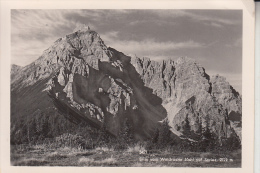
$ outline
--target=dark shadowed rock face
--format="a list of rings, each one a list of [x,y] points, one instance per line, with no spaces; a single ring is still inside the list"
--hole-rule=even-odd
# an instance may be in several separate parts
[[[187,136],[187,128],[196,135],[200,133],[200,127],[209,127],[212,132],[219,136],[228,136],[233,127],[240,137],[242,109],[242,104],[241,97],[223,77],[219,76],[214,76],[210,78],[202,67],[192,59],[186,58],[179,58],[177,61],[169,60],[159,62],[153,61],[148,58],[129,57],[114,49],[106,47],[99,35],[88,27],[84,27],[75,32],[57,40],[51,47],[44,51],[42,56],[34,62],[27,66],[22,68],[12,68],[12,75],[11,80],[13,97],[21,97],[23,89],[27,87],[38,88],[40,82],[42,86],[43,80],[45,85],[41,92],[49,95],[52,99],[56,107],[62,111],[65,116],[75,123],[85,121],[96,127],[100,127],[104,122],[110,133],[116,136],[122,127],[123,122],[127,118],[132,124],[136,139],[145,139],[150,137],[159,122],[167,118],[172,129],[172,132],[180,136]],[[15,117],[15,112],[11,115]]]

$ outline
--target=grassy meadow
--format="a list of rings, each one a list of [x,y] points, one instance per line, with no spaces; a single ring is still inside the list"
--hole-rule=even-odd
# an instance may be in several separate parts
[[[225,153],[201,152],[179,152],[168,149],[153,151],[146,151],[142,145],[136,145],[123,150],[118,150],[111,147],[98,147],[94,149],[85,149],[65,146],[57,148],[44,144],[40,144],[38,145],[16,145],[11,146],[11,164],[14,166],[64,166],[97,167],[172,167],[241,167],[241,154],[240,150]]]

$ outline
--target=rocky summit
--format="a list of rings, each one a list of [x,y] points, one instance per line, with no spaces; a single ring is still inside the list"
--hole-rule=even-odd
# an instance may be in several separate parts
[[[169,123],[172,133],[182,138],[187,138],[191,140],[196,140],[196,135],[200,134],[202,129],[207,127],[214,134],[220,138],[229,136],[233,130],[241,138],[242,99],[240,94],[232,87],[224,77],[218,75],[210,77],[199,63],[190,58],[182,57],[174,61],[169,59],[158,62],[145,58],[134,57],[128,56],[112,48],[107,47],[98,34],[85,25],[84,27],[76,29],[73,33],[59,39],[51,46],[35,61],[24,67],[13,66],[11,74],[11,118],[16,119],[32,116],[37,111],[45,111],[52,107],[73,123],[78,124],[84,121],[94,127],[99,128],[105,124],[106,128],[112,135],[117,136],[124,125],[126,118],[130,123],[134,132],[134,138],[140,140],[150,138],[159,124],[165,121]],[[15,124],[11,125],[15,128]]]

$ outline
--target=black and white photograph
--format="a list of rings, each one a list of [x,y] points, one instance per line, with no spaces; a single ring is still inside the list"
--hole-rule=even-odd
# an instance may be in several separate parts
[[[65,166],[88,167],[203,167],[240,168],[242,163],[241,159],[242,139],[242,42],[243,10],[211,10],[136,9],[11,9],[11,62],[10,85],[11,89],[10,106],[10,157],[12,166]]]
[[[203,173],[252,173],[257,170],[257,154],[258,150],[256,132],[258,119],[255,115],[258,111],[255,89],[258,85],[256,72],[258,62],[255,58],[255,31],[255,9],[253,1],[247,0],[218,1],[214,0],[182,1],[178,0],[148,1],[107,0],[61,1],[16,1],[0,0],[0,107],[0,173],[35,173],[108,172],[145,172],[154,173],[158,172]]]

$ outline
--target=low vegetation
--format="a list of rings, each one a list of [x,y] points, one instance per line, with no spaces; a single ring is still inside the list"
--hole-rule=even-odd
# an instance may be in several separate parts
[[[187,166],[192,167],[241,167],[241,145],[238,137],[233,132],[228,139],[217,139],[207,128],[201,129],[201,134],[196,142],[187,138],[179,139],[170,132],[167,120],[154,131],[154,134],[150,140],[140,142],[134,140],[133,133],[131,126],[126,119],[123,127],[116,138],[108,134],[104,125],[99,130],[91,128],[85,124],[76,125],[67,123],[69,122],[64,120],[63,128],[66,132],[56,130],[61,128],[59,123],[52,122],[51,117],[46,118],[43,114],[42,117],[37,117],[28,124],[24,125],[20,132],[24,134],[13,134],[16,138],[11,138],[11,161],[13,165],[22,166],[170,166],[183,167]]]

